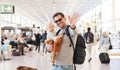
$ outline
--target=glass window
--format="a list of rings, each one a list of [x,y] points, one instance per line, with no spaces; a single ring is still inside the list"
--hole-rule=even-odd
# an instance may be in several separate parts
[[[120,19],[120,0],[115,0],[115,17]]]

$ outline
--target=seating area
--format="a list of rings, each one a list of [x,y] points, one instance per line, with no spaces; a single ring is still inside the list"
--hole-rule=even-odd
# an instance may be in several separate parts
[[[52,70],[52,67],[50,55],[49,53],[45,54],[44,54],[41,52],[37,53],[39,52],[35,51],[35,49],[33,46],[33,50],[27,53],[23,56],[12,56],[11,60],[0,60],[0,70],[9,70],[7,69],[12,70],[16,70],[17,67],[22,66],[26,66],[34,68],[37,68],[39,70]],[[115,55],[111,55],[112,52],[110,54],[110,63],[108,64],[101,64],[98,55],[99,57],[99,50],[98,52],[95,48],[97,47],[94,47],[93,53],[93,57],[91,61],[92,62],[88,62],[88,57],[87,59],[88,53],[88,51],[86,57],[86,58],[84,63],[80,65],[75,65],[77,66],[77,70],[119,70],[120,68],[120,57],[119,55],[113,56]],[[113,50],[109,50],[111,51]]]

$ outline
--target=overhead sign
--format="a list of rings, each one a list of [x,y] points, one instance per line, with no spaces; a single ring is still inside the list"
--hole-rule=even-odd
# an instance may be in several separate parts
[[[3,4],[1,5],[0,6],[0,14],[13,14],[14,12],[14,6],[9,4]]]

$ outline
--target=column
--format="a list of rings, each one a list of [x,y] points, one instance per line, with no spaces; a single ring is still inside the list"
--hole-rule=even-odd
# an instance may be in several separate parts
[[[116,28],[115,15],[115,0],[112,0],[112,18],[113,30],[114,31],[116,32]]]

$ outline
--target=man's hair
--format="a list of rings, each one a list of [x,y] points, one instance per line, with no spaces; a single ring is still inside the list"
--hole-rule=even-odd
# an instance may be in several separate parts
[[[91,28],[89,27],[88,26],[87,31],[90,32]]]
[[[59,15],[62,15],[60,16],[64,17],[64,14],[62,12],[58,12],[53,15],[53,20],[54,18],[55,17]]]

